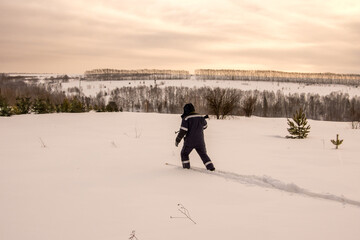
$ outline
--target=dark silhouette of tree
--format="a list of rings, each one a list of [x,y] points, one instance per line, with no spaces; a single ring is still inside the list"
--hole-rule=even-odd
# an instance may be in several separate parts
[[[234,89],[227,89],[216,88],[212,89],[209,89],[206,98],[209,110],[215,115],[217,119],[224,118],[228,115],[235,109],[237,104],[238,104],[239,99],[239,95],[237,93]]]

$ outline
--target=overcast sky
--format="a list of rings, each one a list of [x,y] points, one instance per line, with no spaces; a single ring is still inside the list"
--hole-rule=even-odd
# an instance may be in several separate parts
[[[310,72],[360,73],[360,0],[354,0],[0,0],[0,72],[32,72],[79,73],[96,68],[135,69],[149,68],[183,70],[192,71],[199,68],[229,69],[250,69]]]

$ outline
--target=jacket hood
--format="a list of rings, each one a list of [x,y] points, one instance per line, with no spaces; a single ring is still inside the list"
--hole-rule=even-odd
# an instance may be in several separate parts
[[[182,115],[181,114],[181,118],[185,118],[186,117],[192,113],[195,112],[195,109],[192,103],[189,103],[185,105],[183,109],[184,111]]]

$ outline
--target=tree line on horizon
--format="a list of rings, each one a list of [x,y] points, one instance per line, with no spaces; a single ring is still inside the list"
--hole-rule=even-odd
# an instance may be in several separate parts
[[[224,80],[241,81],[260,81],[283,82],[287,82],[307,84],[335,84],[348,85],[356,87],[360,86],[360,74],[345,74],[323,73],[288,72],[265,70],[245,70],[223,69],[196,69],[194,75],[193,75],[196,80],[215,80],[220,81]],[[181,70],[140,69],[136,70],[116,69],[92,69],[94,70],[85,71],[84,75],[75,77],[78,79],[89,81],[116,81],[139,80],[167,80],[189,80],[192,76],[189,71]],[[6,77],[11,79],[22,81],[20,80],[34,81],[39,80],[38,76],[29,76],[31,75],[24,76],[20,75],[16,76],[11,75]],[[46,81],[69,81],[70,77],[66,75],[58,75],[45,78]]]
[[[339,84],[355,86],[360,86],[360,74],[346,74],[324,73],[285,72],[281,71],[263,70],[245,70],[223,69],[196,69],[194,75],[196,80],[229,80],[252,81],[262,81],[285,82],[303,83],[308,84]],[[184,79],[182,80],[190,79],[191,75],[189,71],[181,70],[170,70],[148,69],[129,70],[107,69],[96,69],[84,72],[84,78],[87,80],[161,80]]]
[[[190,79],[190,72],[183,70],[170,70],[148,69],[128,70],[108,69],[92,69],[94,70],[85,71],[84,76],[85,80],[98,80],[102,81],[107,80],[161,80],[170,79],[168,80],[175,79]]]
[[[166,87],[152,86],[123,87],[114,89],[110,93],[101,91],[94,97],[85,97],[76,87],[68,94],[45,84],[28,84],[22,81],[10,81],[0,76],[0,115],[5,116],[15,114],[38,113],[67,112],[85,112],[93,110],[98,112],[113,111],[144,112],[151,112],[177,114],[181,114],[186,103],[192,102],[199,113],[212,114],[219,118],[224,118],[229,115],[243,116],[276,117],[289,117],[300,107],[304,110],[308,118],[316,120],[337,121],[360,121],[360,97],[357,96],[350,98],[348,94],[334,93],[324,96],[317,94],[285,94],[280,91],[262,91],[254,90],[244,91],[239,89],[202,87],[198,88],[177,87],[171,86]]]
[[[211,69],[196,69],[195,72],[196,79],[201,80],[230,80],[253,81],[262,81],[285,82],[290,82],[310,84],[339,84],[356,86],[360,86],[360,74],[346,74],[324,73],[314,73],[292,72],[288,72],[265,70],[241,70],[223,69],[219,70]]]

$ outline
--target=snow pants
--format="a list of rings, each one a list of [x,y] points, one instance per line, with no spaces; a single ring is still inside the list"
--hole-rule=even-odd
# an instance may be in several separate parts
[[[190,164],[189,155],[193,149],[195,149],[199,155],[205,166],[208,170],[213,170],[215,169],[213,164],[207,153],[205,145],[201,146],[194,147],[190,146],[184,144],[184,145],[181,152],[181,157],[183,168],[190,168]]]

